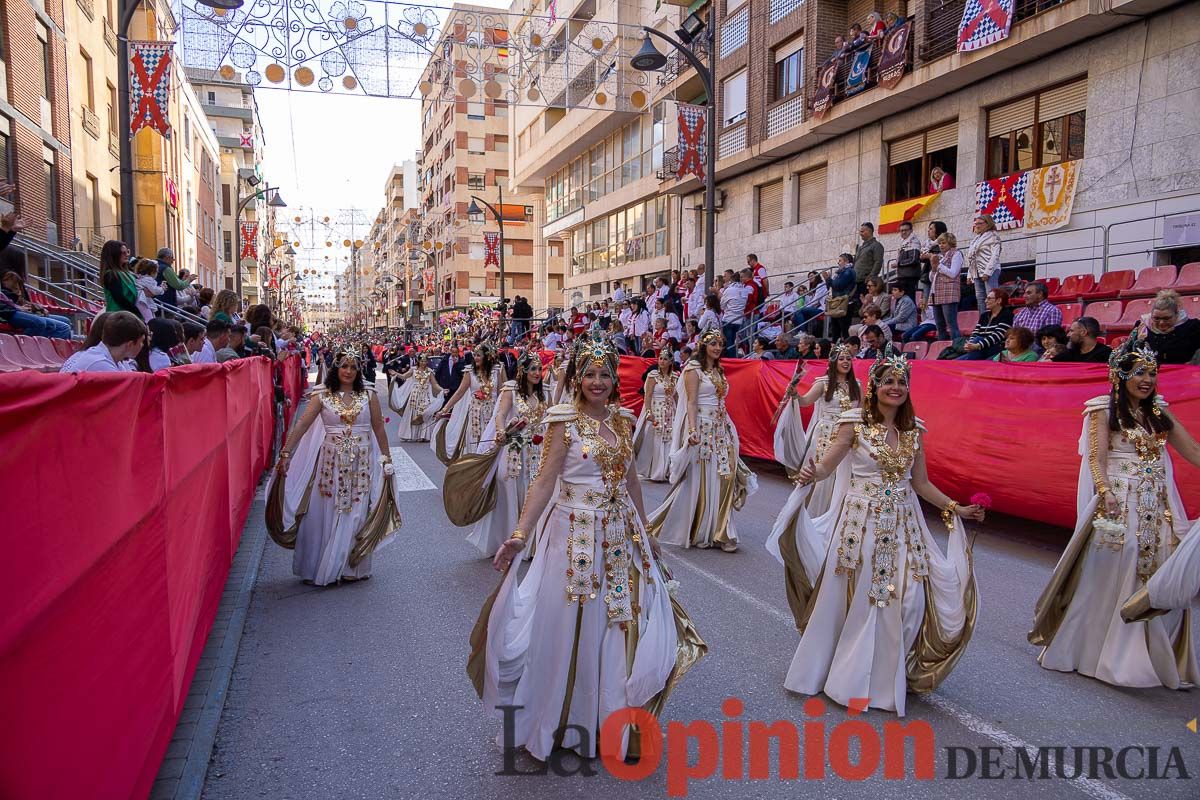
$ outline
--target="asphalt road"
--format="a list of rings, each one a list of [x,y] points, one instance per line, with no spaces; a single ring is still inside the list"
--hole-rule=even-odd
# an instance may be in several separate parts
[[[268,542],[203,794],[209,800],[261,798],[521,798],[602,797],[607,799],[668,797],[666,765],[638,783],[616,779],[597,762],[595,776],[496,776],[505,764],[497,739],[501,720],[483,708],[465,673],[469,634],[482,602],[500,577],[445,518],[440,490],[441,466],[426,445],[403,445],[422,474],[410,469],[402,510],[406,522],[396,542],[377,555],[372,580],[330,588],[306,587],[290,573],[291,554]],[[687,796],[698,798],[790,798],[800,794],[830,798],[1089,797],[1105,800],[1200,797],[1200,737],[1184,726],[1200,713],[1200,691],[1118,689],[1084,677],[1043,671],[1025,637],[1036,601],[1066,540],[1067,532],[995,515],[976,529],[975,560],[981,599],[977,629],[967,652],[949,679],[932,696],[910,696],[906,721],[927,721],[936,736],[934,779],[887,780],[881,768],[864,781],[843,780],[828,766],[825,779],[781,780],[774,751],[768,780],[703,778],[687,782]],[[797,641],[784,593],[782,569],[762,546],[791,487],[785,478],[756,463],[761,488],[738,518],[743,545],[738,553],[668,548],[666,556],[681,586],[679,596],[711,650],[670,699],[662,722],[706,720],[721,730],[723,700],[734,696],[745,702],[741,722],[808,721],[804,699],[783,689],[783,679]],[[1166,779],[1073,780],[1074,750],[1065,751],[1066,779],[1013,779],[1016,749],[1046,747],[1108,747],[1114,751],[1131,746],[1156,747],[1159,772],[1175,747],[1188,779],[1173,769]],[[949,748],[970,748],[977,762],[972,778],[950,779]],[[829,734],[847,717],[844,710],[831,703],[822,719]],[[987,757],[1008,769],[1003,778],[980,778]],[[895,716],[871,711],[863,717],[877,732]],[[1145,750],[1129,754],[1128,768],[1136,772],[1150,759]],[[653,507],[665,494],[664,485],[649,484],[646,502]],[[968,756],[956,750],[960,775]],[[518,768],[530,770],[533,762],[521,757]]]

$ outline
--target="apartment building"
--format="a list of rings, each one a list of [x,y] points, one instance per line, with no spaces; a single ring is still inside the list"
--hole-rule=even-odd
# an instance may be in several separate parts
[[[240,259],[239,237],[235,227],[235,217],[240,198],[246,198],[263,186],[261,166],[265,141],[252,88],[241,74],[224,66],[219,73],[190,69],[186,71],[218,143],[220,184],[218,188],[219,226],[218,259],[225,288],[235,289],[235,269],[242,269],[243,298],[249,303],[259,303],[267,277],[260,273],[258,259]],[[248,201],[240,216],[242,222],[259,223],[257,250],[261,257],[273,244],[267,233],[267,202],[272,198],[261,195]],[[257,187],[250,186],[248,175],[259,181]]]
[[[512,157],[514,184],[539,188],[545,197],[542,231],[550,264],[563,264],[565,272],[561,285],[551,280],[550,295],[558,284],[564,291],[550,303],[567,306],[609,294],[618,281],[640,289],[644,280],[669,271],[674,262],[671,230],[676,229],[679,210],[659,188],[665,153],[675,134],[674,110],[678,87],[670,84],[675,76],[638,75],[619,54],[636,52],[642,37],[633,20],[673,29],[688,11],[649,0],[571,0],[557,5],[558,20],[542,34],[552,42],[549,58],[539,64],[539,85],[550,87],[542,105],[524,104],[513,110],[511,128],[516,147]],[[653,86],[639,109],[623,98],[603,109],[591,102],[598,86],[598,70],[611,55],[611,69],[630,72],[607,81]],[[516,37],[528,36],[546,24],[544,2],[526,6],[525,16],[512,22]],[[586,49],[597,36],[604,46],[599,57],[588,55]],[[678,71],[673,58],[668,67]]]
[[[66,22],[62,3],[16,2],[0,5],[0,180],[19,185],[14,197],[0,200],[0,211],[9,212],[15,207],[28,223],[26,234],[59,245],[71,247],[75,238],[75,210],[72,200],[73,171],[71,106],[68,90],[68,60],[64,30]],[[29,270],[41,275],[41,265],[31,256]]]
[[[199,277],[201,286],[221,288],[225,285],[224,265],[218,258],[220,212],[217,206],[217,195],[220,184],[220,147],[197,95],[188,80],[178,80],[179,108],[174,135],[180,137],[177,149],[180,159],[177,169],[179,177],[179,201],[181,205],[182,240],[176,254],[176,268],[185,268]]]
[[[114,29],[115,0],[79,0],[62,5],[66,22],[66,60],[71,132],[71,190],[76,232],[82,248],[97,256],[106,240],[120,237],[120,190],[116,40]]]
[[[879,222],[881,206],[927,195],[930,171],[937,165],[950,174],[956,187],[944,190],[913,221],[921,232],[928,220],[943,219],[964,244],[970,240],[978,182],[1072,160],[1080,170],[1068,226],[1036,235],[1019,228],[1003,231],[1005,274],[1040,278],[1200,259],[1200,240],[1167,245],[1162,234],[1174,215],[1200,210],[1200,121],[1197,114],[1199,18],[1194,5],[1116,0],[1102,10],[1087,0],[1017,0],[1009,38],[970,52],[957,53],[956,41],[964,0],[917,0],[908,3],[813,0],[716,0],[717,170],[723,201],[717,219],[717,269],[736,266],[753,251],[774,275],[793,275],[834,263],[838,252],[853,251],[860,221]],[[819,74],[833,50],[834,38],[872,11],[895,11],[912,24],[902,75],[891,89],[878,82],[880,52],[872,52],[864,81],[852,81],[845,58],[832,75],[831,105],[820,118],[812,112]],[[685,267],[703,264],[702,216],[684,213],[678,262]],[[663,190],[682,196],[684,208],[702,205],[702,182],[665,180]],[[896,237],[882,236],[891,252]]]
[[[495,9],[455,3],[443,28],[447,36],[435,47],[420,82],[437,88],[422,98],[422,159],[420,171],[421,250],[428,255],[423,269],[435,273],[433,282],[422,282],[422,307],[426,312],[494,303],[501,295],[500,274],[496,266],[485,267],[485,233],[498,233],[496,217],[480,202],[481,214],[469,214],[473,195],[493,205],[504,217],[504,295],[510,299],[518,295],[527,296],[536,308],[544,308],[549,296],[561,289],[561,271],[550,271],[541,229],[541,187],[513,179],[510,173],[510,109],[504,101],[488,95],[485,90],[492,83],[502,85],[507,78],[508,30],[501,25],[487,29],[486,20],[495,18]]]

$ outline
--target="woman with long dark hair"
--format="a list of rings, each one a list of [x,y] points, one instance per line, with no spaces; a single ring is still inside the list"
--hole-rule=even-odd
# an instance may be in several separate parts
[[[433,371],[428,367],[429,355],[422,351],[417,356],[411,369],[398,374],[399,379],[389,399],[389,406],[399,415],[398,434],[401,441],[416,442],[429,441],[434,419],[443,391],[436,381]]]
[[[508,538],[516,526],[526,494],[537,473],[545,428],[542,419],[548,407],[543,393],[541,363],[536,353],[527,353],[517,361],[516,380],[508,381],[501,387],[494,416],[484,432],[480,458],[490,458],[494,463],[494,469],[488,468],[483,484],[456,481],[449,470],[443,487],[446,497],[458,503],[464,497],[485,495],[494,491],[495,506],[487,515],[477,521],[467,540],[484,556],[491,558]]]
[[[183,343],[179,333],[182,329],[178,322],[163,318],[154,318],[146,322],[150,332],[150,347],[148,355],[148,366],[151,372],[170,367],[180,363],[190,363],[190,357],[187,361],[179,360],[172,356],[171,351]]]
[[[618,355],[608,342],[594,341],[573,356],[578,378],[569,401],[547,412],[543,463],[526,499],[518,524],[492,561],[497,569],[507,571],[498,589],[486,600],[472,634],[468,671],[488,713],[502,707],[514,708],[507,746],[524,747],[531,756],[545,762],[556,748],[570,748],[586,759],[601,755],[618,759],[638,750],[638,731],[625,727],[615,739],[595,736],[596,729],[617,710],[640,707],[659,715],[671,690],[707,649],[680,604],[671,597],[670,576],[661,564],[655,544],[647,534],[641,488],[632,459],[633,415],[619,405]],[[536,554],[523,576],[513,565],[519,553],[536,539]]]
[[[116,240],[109,240],[103,245],[100,256],[99,277],[105,293],[106,311],[111,312],[124,310],[136,314],[141,320],[142,314],[136,303],[139,295],[135,273],[129,268],[130,250],[124,243]]]
[[[677,380],[674,358],[669,347],[664,347],[658,354],[655,367],[651,369],[645,377],[643,390],[644,396],[643,408],[634,435],[634,448],[639,477],[653,482],[666,482],[669,476],[669,463],[674,419],[677,402]]]
[[[439,421],[432,433],[431,447],[443,463],[448,464],[463,455],[477,453],[490,449],[490,443],[483,443],[484,431],[493,417],[498,392],[504,381],[504,368],[497,358],[495,348],[485,341],[473,348],[473,362],[464,367],[460,386],[436,417]],[[464,403],[459,402],[465,397],[469,399]]]
[[[1187,532],[1187,519],[1166,446],[1168,442],[1191,463],[1200,466],[1200,447],[1165,408],[1166,404],[1157,393],[1158,358],[1137,330],[1111,356],[1109,364],[1110,393],[1085,403],[1075,531],[1036,607],[1030,642],[1043,648],[1038,661],[1046,669],[1083,674],[1117,686],[1182,688],[1200,683],[1200,671],[1190,642],[1191,620],[1186,608],[1126,625],[1120,617],[1121,602],[1150,582]]]
[[[818,462],[811,458],[798,472],[797,483],[804,488],[835,478],[830,512],[815,519],[801,507],[796,525],[785,536],[776,531],[767,546],[787,568],[787,595],[801,638],[783,685],[791,691],[811,695],[822,692],[842,706],[865,696],[868,706],[905,714],[906,690],[931,692],[952,670],[968,644],[975,623],[976,589],[969,548],[960,518],[983,520],[983,508],[956,504],[932,484],[927,475],[923,443],[924,428],[915,415],[908,387],[909,363],[903,354],[893,353],[890,343],[872,365],[862,407],[841,414],[833,441]],[[944,554],[926,524],[918,496],[939,509],[950,534]]]
[[[314,391],[281,452],[269,492],[266,516],[268,530],[278,545],[295,550],[292,572],[307,582],[322,585],[368,578],[371,572],[371,555],[390,540],[400,526],[388,439],[378,397],[364,385],[359,352],[353,347],[340,348],[324,385]]]
[[[758,486],[755,477],[740,459],[738,434],[726,406],[729,385],[720,363],[725,342],[720,330],[709,330],[702,335],[699,348],[685,367],[680,378],[683,388],[679,395],[673,422],[669,474],[671,489],[660,507],[651,513],[648,526],[652,535],[667,543],[685,547],[707,548],[716,545],[728,553],[737,550],[738,538],[732,515]]]

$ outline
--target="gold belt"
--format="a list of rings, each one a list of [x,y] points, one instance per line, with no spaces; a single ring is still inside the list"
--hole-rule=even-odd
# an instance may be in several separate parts
[[[584,484],[561,481],[558,500],[559,504],[578,509],[600,511],[622,509],[631,505],[628,494],[623,483],[611,491],[601,483],[590,483]]]

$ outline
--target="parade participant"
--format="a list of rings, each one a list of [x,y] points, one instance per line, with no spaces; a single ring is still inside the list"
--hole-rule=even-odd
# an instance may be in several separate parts
[[[736,552],[738,537],[731,515],[757,487],[756,479],[739,457],[739,437],[726,408],[728,383],[720,363],[725,342],[719,330],[710,330],[701,337],[699,349],[683,370],[680,380],[684,390],[679,395],[673,423],[669,475],[671,489],[661,506],[650,515],[649,529],[652,535],[669,544],[705,548],[718,545],[726,552]]]
[[[1076,528],[1036,606],[1030,642],[1042,647],[1038,662],[1047,669],[1079,673],[1117,686],[1182,688],[1200,683],[1200,673],[1190,642],[1191,620],[1186,608],[1132,624],[1122,623],[1120,605],[1149,581],[1185,535],[1188,524],[1165,444],[1169,441],[1187,459],[1200,466],[1200,448],[1165,409],[1165,403],[1157,394],[1157,358],[1138,329],[1112,355],[1109,362],[1110,394],[1087,401],[1080,445],[1081,465],[1078,484]]]
[[[569,402],[549,409],[542,465],[523,508],[518,526],[493,559],[497,569],[508,571],[496,591],[485,603],[471,637],[472,650],[467,669],[488,711],[501,706],[516,707],[505,746],[523,747],[535,758],[545,762],[555,748],[568,748],[589,759],[600,753],[595,732],[612,713],[631,706],[659,714],[670,691],[707,650],[681,606],[670,595],[669,578],[646,531],[641,489],[633,462],[632,443],[633,416],[618,405],[617,353],[607,341],[595,340],[573,358],[579,378]],[[511,564],[533,536],[538,540],[537,552],[522,579]],[[627,729],[616,751],[603,754],[619,759],[639,751],[638,732]]]
[[[805,488],[836,475],[830,513],[814,519],[801,507],[793,532],[768,540],[768,547],[789,569],[788,597],[801,638],[783,685],[789,690],[809,695],[821,692],[844,706],[854,698],[867,698],[867,706],[905,714],[906,691],[931,692],[950,673],[968,643],[975,623],[976,589],[970,552],[960,518],[983,520],[982,507],[958,505],[929,482],[922,442],[923,426],[915,414],[908,386],[909,362],[888,345],[871,367],[863,408],[842,413],[834,439],[819,462],[810,459],[796,476]],[[940,508],[950,534],[945,556],[927,526],[917,496]],[[845,458],[850,468],[838,470]]]
[[[795,373],[775,414],[774,448],[776,460],[786,468],[793,479],[807,458],[819,463],[828,449],[838,429],[838,421],[842,414],[861,407],[861,391],[853,369],[855,353],[852,345],[838,345],[832,349],[825,375],[817,377],[807,392],[799,396],[796,389],[804,369],[804,361],[798,361]],[[815,518],[829,510],[833,487],[833,481],[824,481],[806,492],[797,485],[775,524],[794,524],[798,500],[803,494],[808,515]],[[814,406],[807,428],[802,423],[801,408]]]
[[[427,353],[419,353],[410,369],[396,372],[395,386],[389,398],[390,408],[399,415],[398,434],[401,441],[416,442],[429,441],[437,410],[442,400],[442,388],[436,384],[433,372],[428,365],[429,359]]]
[[[664,482],[668,480],[670,451],[675,410],[678,400],[676,391],[677,379],[673,355],[669,348],[665,348],[658,353],[657,367],[646,376],[644,387],[644,403],[634,436],[635,454],[639,476],[649,481]]]
[[[462,498],[476,496],[494,496],[496,505],[474,527],[467,540],[485,556],[491,559],[516,526],[524,500],[537,472],[545,428],[542,419],[547,408],[542,383],[541,361],[536,354],[528,354],[519,359],[515,380],[506,382],[501,389],[494,417],[484,432],[483,441],[484,452],[491,463],[482,480],[456,481],[449,469],[443,487],[445,497],[460,503]]]
[[[473,348],[473,362],[464,366],[462,380],[457,390],[436,417],[439,422],[433,429],[431,446],[441,462],[448,464],[462,455],[480,452],[486,448],[481,442],[484,431],[494,413],[497,389],[503,384],[503,366],[498,363],[493,345],[485,342]],[[466,403],[459,402],[470,393]]]
[[[394,535],[401,523],[395,496],[389,444],[378,397],[364,385],[358,349],[346,346],[336,353],[327,381],[314,392],[281,453],[268,495],[266,522],[270,535],[281,546],[294,550],[293,573],[310,583],[325,585],[368,578],[371,572],[371,555]]]

